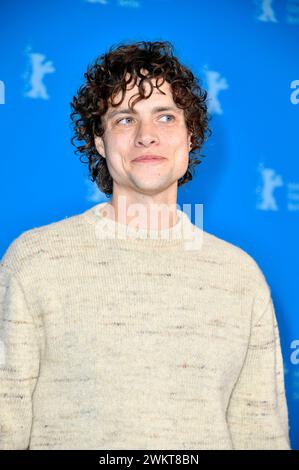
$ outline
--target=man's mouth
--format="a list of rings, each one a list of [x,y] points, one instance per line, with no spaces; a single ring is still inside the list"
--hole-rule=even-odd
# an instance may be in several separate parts
[[[137,158],[133,160],[133,162],[138,163],[159,163],[164,161],[165,159],[164,157],[153,155],[142,155],[144,156],[137,157]]]

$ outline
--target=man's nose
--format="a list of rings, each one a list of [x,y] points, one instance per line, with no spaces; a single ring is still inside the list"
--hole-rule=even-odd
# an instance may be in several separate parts
[[[154,143],[158,143],[159,139],[156,131],[152,125],[150,124],[140,124],[136,135],[135,142],[137,146],[148,146]]]

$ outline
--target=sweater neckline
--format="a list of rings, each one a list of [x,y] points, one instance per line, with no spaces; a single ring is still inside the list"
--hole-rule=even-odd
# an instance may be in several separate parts
[[[202,230],[193,224],[186,213],[177,208],[177,219],[176,224],[168,228],[160,230],[136,228],[129,224],[120,223],[109,217],[105,216],[105,208],[108,202],[102,202],[91,207],[82,214],[89,223],[94,225],[95,231],[95,235],[98,240],[113,240],[118,246],[132,245],[136,247],[161,248],[172,248],[199,249],[202,238]]]

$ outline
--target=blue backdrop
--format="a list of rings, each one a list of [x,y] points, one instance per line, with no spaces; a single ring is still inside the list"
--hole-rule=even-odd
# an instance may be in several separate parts
[[[47,224],[83,211],[106,198],[88,178],[88,166],[81,163],[71,144],[70,101],[82,82],[87,65],[111,46],[122,42],[145,40],[168,40],[173,43],[175,53],[202,81],[209,94],[209,107],[213,134],[202,151],[206,156],[198,167],[193,181],[179,189],[178,203],[203,203],[203,229],[244,249],[258,262],[271,288],[277,318],[280,329],[291,430],[290,434],[292,449],[299,449],[299,332],[298,308],[299,254],[298,248],[299,192],[298,138],[299,110],[299,0],[87,0],[9,1],[1,0],[0,116],[1,120],[1,214],[2,224],[0,250],[1,257],[12,240],[25,230]]]

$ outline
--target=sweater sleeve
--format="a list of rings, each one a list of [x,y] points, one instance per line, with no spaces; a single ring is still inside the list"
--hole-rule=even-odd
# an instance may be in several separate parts
[[[21,285],[16,276],[1,262],[0,267],[0,446],[1,450],[28,449],[30,442],[30,437],[33,414],[32,413],[32,396],[39,372],[39,349],[35,325],[29,312]]]
[[[285,389],[283,363],[278,326],[271,295],[266,302],[266,306],[258,320],[252,323],[247,353],[238,379],[232,392],[227,412],[227,420],[233,444],[234,449],[267,450],[290,450],[288,413]]]

